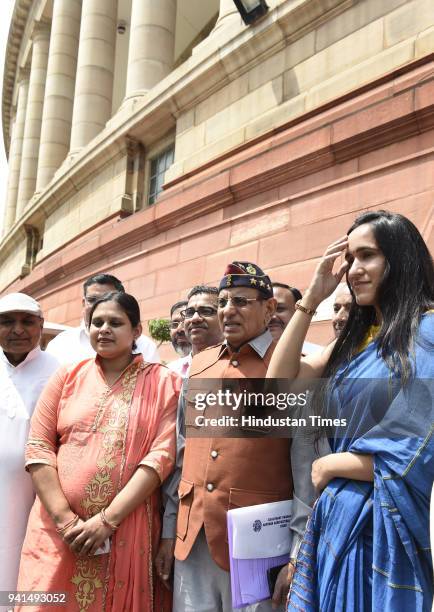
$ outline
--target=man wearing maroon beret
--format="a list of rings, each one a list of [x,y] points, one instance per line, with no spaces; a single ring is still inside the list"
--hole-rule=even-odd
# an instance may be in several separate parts
[[[293,488],[290,458],[291,446],[289,438],[219,438],[187,437],[182,474],[179,490],[180,504],[178,513],[174,589],[174,612],[232,612],[227,533],[227,509],[291,499]],[[234,262],[228,266],[219,286],[218,315],[224,338],[222,344],[204,350],[193,357],[189,381],[190,385],[199,379],[219,379],[264,378],[275,344],[267,327],[276,307],[271,281],[257,265],[249,262]],[[269,600],[247,607],[256,611],[271,610],[271,602]],[[293,534],[293,547],[291,553],[298,547],[302,528]],[[284,588],[279,593],[275,592],[274,602],[282,603]],[[279,589],[287,579],[283,570]]]

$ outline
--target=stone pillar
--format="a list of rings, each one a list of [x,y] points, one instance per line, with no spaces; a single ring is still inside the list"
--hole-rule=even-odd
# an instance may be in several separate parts
[[[70,150],[74,152],[89,143],[104,127],[111,116],[117,17],[117,0],[83,0],[74,102],[73,111]]]
[[[8,183],[6,199],[3,233],[6,234],[15,222],[16,209],[19,183],[22,150],[29,85],[29,74],[27,72],[22,75],[18,85],[17,104],[17,108],[13,128],[11,131],[8,166]]]
[[[16,207],[16,198],[12,200],[9,194],[11,190],[11,178],[12,180],[11,172],[9,167],[8,175],[8,179],[4,212],[2,235],[6,235],[13,224],[14,223]],[[13,153],[16,130],[16,118],[14,117],[10,121],[9,131],[10,137],[10,150],[9,159],[11,159]]]
[[[126,90],[126,98],[132,97],[137,93],[150,90],[172,70],[174,58],[174,49],[176,18],[176,0],[132,0],[131,25],[129,44]]]
[[[35,26],[32,38],[33,42],[27,106],[22,150],[17,207],[17,217],[21,215],[35,191],[43,108],[44,97],[47,69],[50,30],[48,26],[42,23]]]
[[[55,0],[53,10],[50,44],[40,142],[38,171],[36,185],[36,191],[42,191],[51,180],[54,174],[68,154],[70,142],[78,48],[80,30],[81,0]]]
[[[219,15],[216,23],[213,29],[212,34],[218,30],[222,27],[235,23],[239,25],[242,24],[241,17],[233,1],[234,0],[220,0]]]

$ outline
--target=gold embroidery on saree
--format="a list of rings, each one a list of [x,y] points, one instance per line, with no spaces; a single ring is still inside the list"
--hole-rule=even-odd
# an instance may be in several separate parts
[[[90,482],[86,485],[85,490],[86,495],[81,504],[88,519],[106,507],[108,501],[112,498],[116,488],[111,476],[111,472],[115,468],[118,455],[123,451],[127,433],[127,426],[130,406],[132,399],[139,369],[137,364],[133,364],[130,370],[126,372],[122,382],[122,390],[118,397],[114,399],[112,408],[107,416],[106,422],[99,429],[102,434],[101,449],[97,461],[98,470]],[[107,401],[108,395],[104,394],[104,405]],[[103,407],[101,402],[99,410]]]
[[[104,424],[99,429],[102,434],[101,447],[97,461],[97,471],[91,480],[85,487],[85,496],[81,504],[85,512],[86,518],[90,518],[105,508],[113,497],[114,493],[120,491],[123,468],[125,461],[125,447],[129,418],[129,412],[137,380],[140,364],[133,364],[125,374],[122,381],[122,389],[119,397],[114,398],[113,405]],[[78,587],[75,596],[80,606],[80,612],[86,612],[96,598],[96,593],[95,589],[104,587],[103,594],[103,610],[105,605],[107,582],[104,586],[101,576],[102,564],[89,566],[93,560],[86,560],[78,559],[76,565],[76,571],[71,581]],[[104,420],[104,408],[109,395],[105,392],[98,407],[97,416],[92,430]],[[118,482],[116,487],[113,481],[111,473],[116,466],[120,456],[121,462]],[[106,580],[108,578],[109,564],[110,558],[107,554]]]
[[[77,559],[76,572],[70,581],[77,586],[75,594],[75,598],[79,606],[79,612],[87,612],[91,604],[95,601],[97,593],[96,590],[102,588],[103,584],[99,576],[102,564],[100,559],[95,558],[91,559]]]

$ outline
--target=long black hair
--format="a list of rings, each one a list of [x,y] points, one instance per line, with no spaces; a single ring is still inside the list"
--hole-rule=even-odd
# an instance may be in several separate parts
[[[434,304],[434,271],[433,260],[423,239],[415,225],[408,219],[402,215],[382,210],[360,214],[348,231],[348,236],[355,229],[364,224],[370,224],[378,246],[386,260],[386,267],[382,283],[378,290],[377,301],[382,317],[381,328],[377,337],[378,352],[390,369],[405,381],[410,377],[412,371],[409,355],[413,349],[420,319],[423,313],[432,308]],[[353,297],[353,301],[347,322],[336,343],[322,376],[329,377],[335,373],[339,366],[352,358],[357,352],[370,327],[376,320],[376,312],[374,306],[359,306]]]
[[[125,312],[133,328],[137,327],[140,322],[140,309],[137,300],[130,294],[123,292],[111,292],[106,294],[105,294],[96,300],[91,309],[89,315],[89,326],[91,325],[93,314],[98,305],[105,302],[113,301]],[[138,346],[134,340],[131,350],[135,350]]]

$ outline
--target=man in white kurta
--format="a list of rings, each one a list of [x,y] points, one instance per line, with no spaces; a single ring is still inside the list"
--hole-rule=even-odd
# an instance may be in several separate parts
[[[27,440],[31,416],[43,387],[59,365],[55,357],[42,352],[39,346],[43,323],[42,313],[39,304],[32,297],[19,293],[12,293],[0,299],[0,495],[0,591],[14,591],[16,587],[22,543],[24,539],[28,516],[34,499],[34,494],[30,477],[24,468],[24,447]]]
[[[104,295],[111,292],[125,292],[123,285],[115,276],[105,273],[98,273],[87,279],[83,285],[82,310],[82,321],[80,326],[62,332],[47,344],[46,352],[54,356],[62,365],[81,361],[96,356],[95,352],[91,345],[87,325],[90,311],[97,300]],[[137,348],[132,353],[141,353],[145,361],[152,363],[160,363],[160,358],[155,343],[149,338],[142,334],[136,341]]]

